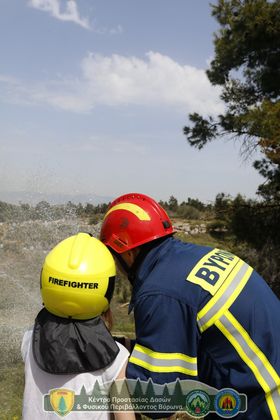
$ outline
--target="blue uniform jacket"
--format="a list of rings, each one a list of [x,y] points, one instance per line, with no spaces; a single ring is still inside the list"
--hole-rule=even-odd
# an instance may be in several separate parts
[[[178,378],[198,380],[216,388],[232,388],[248,397],[248,411],[244,414],[238,414],[237,418],[249,420],[280,419],[280,327],[280,302],[260,275],[243,261],[229,252],[179,241],[173,238],[168,238],[149,252],[137,272],[130,306],[130,310],[134,309],[136,336],[136,343],[128,363],[127,377],[147,381],[150,377],[155,382],[161,384],[173,382]]]

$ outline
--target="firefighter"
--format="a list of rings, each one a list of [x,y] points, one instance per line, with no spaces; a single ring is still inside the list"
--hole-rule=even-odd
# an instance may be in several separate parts
[[[53,412],[44,409],[44,395],[48,395],[53,390],[64,388],[80,396],[82,387],[88,392],[92,391],[96,382],[101,386],[106,382],[107,386],[116,379],[125,378],[125,369],[129,353],[121,344],[115,342],[105,323],[111,324],[110,300],[113,294],[115,279],[115,265],[113,257],[105,246],[97,239],[86,233],[79,233],[64,240],[54,247],[46,257],[41,271],[41,293],[44,307],[39,313],[36,318],[34,327],[24,334],[22,345],[22,354],[25,365],[25,385],[23,403],[23,420],[38,419],[57,419],[57,415],[69,415],[69,418],[77,420],[94,419],[110,419],[110,413],[105,411],[97,412],[87,411],[81,412],[75,411],[71,412],[71,404],[68,405],[67,391],[62,390],[63,400],[56,401],[60,394],[53,394]],[[115,418],[119,420],[132,420],[136,418],[133,413],[116,413]]]
[[[154,383],[162,384],[174,382],[177,378],[198,380],[218,389],[230,388],[247,395],[248,409],[246,413],[238,415],[238,419],[257,420],[267,419],[280,420],[280,330],[278,324],[280,317],[280,306],[279,301],[262,277],[250,266],[232,253],[220,249],[183,242],[174,238],[174,231],[171,221],[163,208],[153,199],[143,194],[133,193],[120,196],[111,203],[102,223],[100,239],[113,253],[118,265],[125,273],[132,285],[132,295],[129,310],[134,310],[136,341],[127,366],[127,377],[146,381],[151,377]],[[154,412],[151,417],[161,417]]]

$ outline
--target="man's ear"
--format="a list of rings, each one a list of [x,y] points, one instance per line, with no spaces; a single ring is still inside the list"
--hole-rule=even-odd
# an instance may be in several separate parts
[[[133,259],[133,263],[134,262],[140,251],[140,247],[136,247],[129,251],[127,251],[132,253],[132,257],[131,258]]]
[[[129,267],[131,267],[135,260],[139,252],[139,247],[137,247],[130,250],[126,251],[122,254],[121,255],[123,259]]]

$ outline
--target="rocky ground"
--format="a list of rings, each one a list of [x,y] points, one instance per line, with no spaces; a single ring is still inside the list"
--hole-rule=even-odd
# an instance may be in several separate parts
[[[206,224],[202,223],[198,224],[200,223],[194,224],[193,222],[191,223],[184,221],[175,221],[173,224],[174,227],[177,232],[181,232],[185,234],[186,235],[193,235],[202,234],[206,233]]]

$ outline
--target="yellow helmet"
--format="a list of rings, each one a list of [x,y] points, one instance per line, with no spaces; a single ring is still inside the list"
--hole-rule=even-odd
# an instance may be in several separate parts
[[[102,242],[86,233],[79,233],[64,240],[54,247],[50,253],[46,256],[43,266],[41,276],[41,293],[44,305],[47,310],[53,314],[65,318],[71,318],[83,320],[92,318],[102,314],[108,307],[113,293],[116,271],[114,260],[110,252]]]

